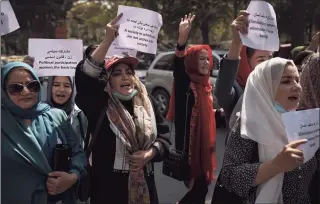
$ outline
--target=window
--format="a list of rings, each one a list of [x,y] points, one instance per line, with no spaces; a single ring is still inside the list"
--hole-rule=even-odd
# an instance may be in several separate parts
[[[155,64],[154,69],[161,70],[169,71],[173,71],[173,66],[172,68],[174,57],[174,53],[165,55]]]

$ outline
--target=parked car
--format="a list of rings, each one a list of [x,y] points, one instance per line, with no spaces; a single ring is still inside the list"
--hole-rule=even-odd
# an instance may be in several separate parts
[[[168,111],[171,92],[172,88],[173,79],[173,69],[174,51],[170,51],[166,52],[159,53],[148,69],[146,78],[145,83],[148,93],[152,95],[155,99],[158,105],[161,112],[165,117]],[[214,63],[214,69],[212,70],[210,80],[214,88],[215,84],[219,71],[219,63],[221,58],[218,54],[213,51]],[[221,108],[218,104],[217,100],[215,96],[213,96],[213,103],[215,110],[219,112]],[[224,117],[222,113],[220,117]],[[221,126],[218,123],[217,126]]]

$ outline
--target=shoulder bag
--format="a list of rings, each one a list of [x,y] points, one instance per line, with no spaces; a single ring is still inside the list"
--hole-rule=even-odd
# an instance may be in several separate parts
[[[179,181],[188,181],[190,176],[190,167],[188,161],[188,155],[186,151],[185,150],[187,133],[186,132],[187,128],[187,124],[188,108],[189,103],[190,87],[189,90],[186,94],[187,96],[186,105],[185,126],[185,134],[184,138],[183,151],[181,151],[174,149],[170,149],[167,157],[164,158],[163,163],[163,167],[162,172],[163,174],[172,178]],[[172,133],[172,128],[171,127],[170,134]]]

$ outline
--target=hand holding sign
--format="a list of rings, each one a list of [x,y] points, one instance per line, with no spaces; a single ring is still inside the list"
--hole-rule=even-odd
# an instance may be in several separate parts
[[[157,44],[158,34],[161,28],[162,24],[162,15],[153,11],[134,7],[119,5],[118,10],[118,14],[123,14],[123,17],[117,23],[121,25],[119,29],[119,35],[115,41],[119,46],[124,47],[133,48],[138,51],[147,53],[156,54],[157,50]]]
[[[260,50],[271,51],[279,51],[279,38],[277,26],[276,15],[272,5],[267,2],[263,1],[258,1],[252,0],[247,8],[247,12],[251,14],[247,17],[249,18],[249,23],[248,30],[247,34],[239,33],[242,42],[245,46]]]
[[[189,33],[192,27],[192,22],[194,21],[195,17],[195,15],[188,14],[190,15],[185,15],[183,19],[182,17],[181,20],[179,27],[179,37],[178,41],[179,45],[184,45],[186,42],[188,38]]]
[[[234,43],[241,48],[242,44],[239,34],[239,32],[243,34],[247,34],[248,32],[248,27],[249,23],[248,18],[249,14],[247,11],[243,10],[241,12],[240,10],[239,16],[233,21],[231,25],[232,31],[232,42]]]
[[[108,42],[113,42],[115,38],[120,34],[118,34],[119,26],[118,24],[117,26],[117,22],[119,21],[123,14],[122,13],[120,14],[109,23],[107,25],[105,29],[105,36],[106,40],[110,41]]]

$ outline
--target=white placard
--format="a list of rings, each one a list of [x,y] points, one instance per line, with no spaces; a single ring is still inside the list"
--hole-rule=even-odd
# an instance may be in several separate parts
[[[160,30],[163,23],[161,14],[148,10],[140,8],[119,5],[118,10],[118,15],[123,12],[123,15],[118,22],[120,25],[119,31],[119,35],[116,39],[116,43],[121,46],[125,47],[134,48],[139,51],[147,53],[156,54],[157,50],[157,44],[158,34]]]
[[[75,69],[77,65],[83,58],[83,44],[82,40],[70,39],[29,39],[28,55],[34,57],[35,59],[34,67],[39,77],[46,76],[75,76]]]
[[[107,52],[106,57],[107,59],[115,55],[120,56],[129,56],[127,55],[134,57],[138,56],[137,55],[137,50],[133,48],[124,47],[119,45],[117,45],[114,41],[110,47]]]
[[[239,32],[242,43],[246,46],[252,48],[260,50],[271,51],[279,51],[279,37],[278,33],[276,15],[272,5],[264,1],[252,0],[247,8],[247,12],[251,15],[248,16],[249,21],[248,32],[247,34],[243,34]]]
[[[0,17],[1,24],[0,31],[1,36],[7,34],[16,30],[20,27],[14,12],[10,3],[8,0],[4,0],[0,1],[0,6],[1,10]]]
[[[308,142],[298,147],[299,149],[303,150],[305,162],[309,161],[315,154],[319,148],[320,136],[319,121],[320,113],[320,109],[318,108],[316,109],[312,109],[300,111],[289,112],[282,114],[282,118],[284,123],[289,142],[302,139],[308,139]]]

